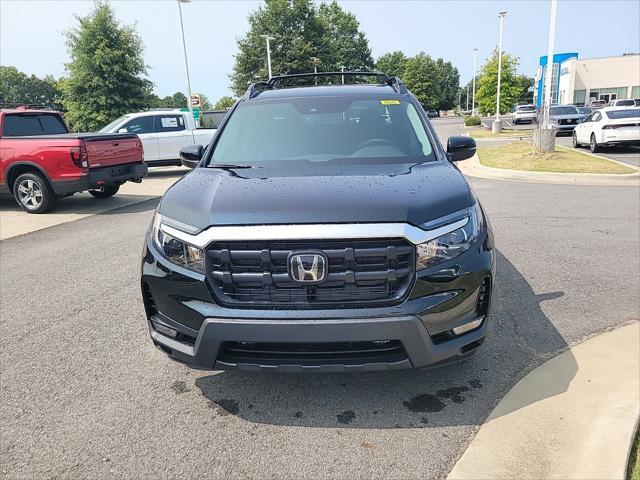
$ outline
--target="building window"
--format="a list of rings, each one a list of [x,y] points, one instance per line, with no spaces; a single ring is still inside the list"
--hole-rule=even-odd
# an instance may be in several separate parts
[[[608,88],[601,88],[591,89],[589,92],[589,99],[604,100],[608,102],[617,99],[623,99],[627,98],[628,87],[610,87]]]
[[[633,86],[631,90],[631,94],[630,98],[640,98],[640,86]]]
[[[575,90],[574,93],[573,103],[576,104],[580,105],[584,105],[585,104],[586,96],[586,90]]]
[[[552,99],[551,103],[558,103],[558,93],[559,71],[559,63],[554,63],[552,68],[551,89]],[[543,69],[543,93],[542,91],[543,103],[545,99],[545,91],[544,80],[546,80],[546,65]]]

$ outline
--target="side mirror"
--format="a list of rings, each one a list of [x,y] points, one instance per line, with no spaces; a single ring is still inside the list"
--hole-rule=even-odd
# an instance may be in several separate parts
[[[447,145],[447,151],[450,161],[454,162],[468,159],[475,155],[476,151],[476,143],[473,138],[466,136],[453,136],[448,138]]]
[[[116,132],[119,133],[128,133],[128,132],[127,128],[121,128]]]
[[[182,165],[191,169],[197,167],[203,157],[204,149],[203,145],[189,145],[182,148],[179,155]]]

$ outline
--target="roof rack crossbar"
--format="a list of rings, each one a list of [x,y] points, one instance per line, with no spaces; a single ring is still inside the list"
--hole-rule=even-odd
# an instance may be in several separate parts
[[[268,88],[272,88],[279,82],[286,80],[297,78],[312,78],[336,76],[349,76],[353,77],[360,76],[374,76],[381,80],[381,83],[389,84],[389,77],[385,74],[380,72],[360,71],[338,71],[334,72],[326,72],[308,73],[290,74],[271,77],[267,83]]]
[[[402,81],[397,77],[390,77],[381,72],[371,71],[337,71],[333,72],[304,73],[281,75],[272,77],[266,82],[257,82],[250,85],[243,96],[245,100],[252,98],[262,91],[276,88],[278,83],[291,79],[306,78],[312,78],[338,76],[361,77],[375,77],[379,80],[381,84],[390,86],[397,94],[406,94],[407,90]]]

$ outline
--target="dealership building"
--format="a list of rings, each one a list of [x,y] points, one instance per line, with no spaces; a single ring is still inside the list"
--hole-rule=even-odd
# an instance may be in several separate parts
[[[594,99],[608,101],[625,98],[640,98],[640,55],[634,54],[615,57],[608,57],[588,59],[579,59],[577,52],[555,54],[553,58],[552,81],[551,89],[552,93],[552,103],[588,105]],[[534,102],[538,108],[543,105],[545,74],[548,62],[547,55],[540,57],[534,87]]]

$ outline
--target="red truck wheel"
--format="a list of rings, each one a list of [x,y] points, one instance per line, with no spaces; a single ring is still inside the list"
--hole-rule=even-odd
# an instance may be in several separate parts
[[[13,185],[13,193],[17,202],[22,209],[29,213],[44,213],[50,210],[55,206],[57,198],[47,181],[40,174],[34,173],[25,173],[18,176]]]
[[[108,198],[113,196],[119,191],[120,185],[110,185],[98,190],[89,190],[90,194],[97,198]]]

